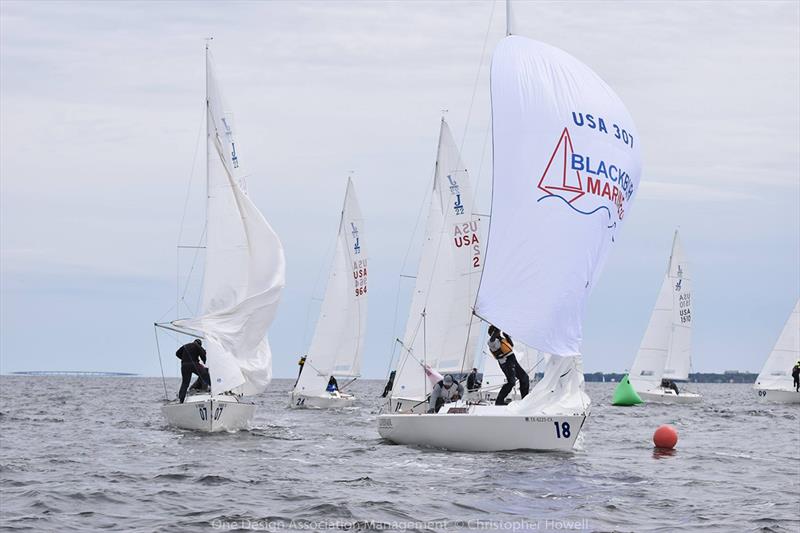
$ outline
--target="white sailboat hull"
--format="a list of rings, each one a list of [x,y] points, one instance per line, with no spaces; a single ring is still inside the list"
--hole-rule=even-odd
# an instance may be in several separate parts
[[[349,407],[353,405],[356,398],[352,395],[339,392],[331,393],[326,392],[321,395],[314,395],[299,393],[293,391],[289,393],[289,407],[296,409],[310,408],[314,409],[337,408]]]
[[[637,391],[642,400],[652,403],[687,404],[698,403],[703,400],[702,395],[686,391],[676,394],[672,389],[662,389],[661,387],[645,391]]]
[[[378,418],[378,430],[381,437],[394,443],[461,451],[489,452],[514,450],[569,451],[573,449],[580,431],[586,419],[586,415],[556,416],[524,416],[508,413],[504,406],[468,406],[465,412],[452,413],[452,408],[443,407],[438,414],[381,414]]]
[[[762,402],[787,403],[800,403],[800,393],[793,390],[764,389],[756,388],[757,398]]]
[[[212,396],[208,394],[200,394],[187,397],[184,403],[172,402],[162,406],[162,412],[169,425],[184,429],[208,432],[235,431],[248,428],[255,413],[255,404],[247,402],[242,402],[233,396]]]

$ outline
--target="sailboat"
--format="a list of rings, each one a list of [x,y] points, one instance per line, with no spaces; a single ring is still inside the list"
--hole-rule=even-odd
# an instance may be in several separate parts
[[[676,230],[666,273],[646,331],[631,369],[629,377],[632,386],[644,401],[670,403],[695,403],[702,400],[702,395],[687,391],[679,392],[674,381],[687,381],[691,365],[692,301],[692,286],[688,266],[680,242],[678,231]]]
[[[583,309],[609,251],[635,198],[641,171],[638,134],[625,106],[609,86],[589,68],[561,50],[508,32],[495,49],[491,67],[491,89],[493,144],[493,192],[483,271],[474,308],[475,316],[511,335],[515,340],[549,355],[543,377],[524,399],[500,406],[464,401],[445,405],[437,413],[383,412],[377,417],[380,436],[394,443],[467,451],[532,450],[572,450],[589,412],[590,398],[585,394],[580,350]],[[429,323],[428,335],[435,331]]]
[[[800,364],[800,300],[798,300],[787,321],[774,347],[757,378],[754,387],[757,393],[759,400],[783,403],[800,403],[800,392],[796,392],[791,375],[792,368],[796,364]]]
[[[364,237],[364,223],[352,181],[348,179],[338,232],[334,260],[328,281],[320,315],[309,350],[297,381],[289,395],[289,406],[295,408],[311,408],[344,407],[353,404],[354,396],[342,391],[346,386],[329,388],[329,379],[334,376],[354,381],[359,375],[366,328],[367,302],[368,257]]]
[[[461,374],[473,361],[466,362],[465,355],[474,353],[480,330],[472,327],[474,319],[471,309],[483,265],[479,234],[479,220],[473,216],[469,177],[447,122],[441,118],[433,185],[420,261],[418,267],[413,295],[403,338],[398,340],[400,351],[393,386],[383,410],[389,412],[425,412],[428,408],[426,399],[433,385],[430,375]]]
[[[206,112],[207,196],[205,260],[200,314],[196,316],[155,325],[193,337],[202,338],[207,354],[207,363],[211,381],[209,392],[187,396],[184,403],[173,401],[163,406],[162,411],[169,424],[181,428],[212,432],[246,428],[254,416],[255,404],[243,398],[261,393],[271,381],[271,353],[266,334],[275,316],[285,281],[285,262],[283,249],[279,238],[247,194],[240,166],[230,118],[225,109],[209,51],[206,45]]]

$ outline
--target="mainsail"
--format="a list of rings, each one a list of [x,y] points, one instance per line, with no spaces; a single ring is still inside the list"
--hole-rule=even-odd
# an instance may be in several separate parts
[[[330,376],[355,377],[359,375],[366,326],[367,303],[368,254],[364,238],[364,222],[352,182],[348,180],[337,237],[334,261],[328,281],[320,315],[301,376],[294,391],[317,394],[324,393]]]
[[[476,314],[530,347],[550,354],[544,378],[524,400],[510,404],[511,411],[546,410],[551,405],[580,407],[584,402],[582,366],[578,357],[580,353],[583,307],[599,274],[610,247],[629,212],[638,187],[641,165],[638,136],[632,119],[621,100],[603,80],[583,63],[557,48],[519,36],[508,36],[496,47],[491,68],[491,87],[494,160],[492,207],[484,270],[477,296]]]
[[[794,391],[791,371],[796,362],[800,361],[800,300],[798,300],[786,323],[780,336],[756,380],[757,387],[764,389]]]
[[[639,391],[658,386],[663,378],[687,381],[691,363],[692,302],[691,293],[691,280],[688,266],[681,246],[678,232],[676,230],[667,270],[647,328],[629,375],[631,383]]]
[[[200,316],[173,322],[176,326],[200,332],[204,335],[213,395],[231,391],[240,394],[256,394],[264,390],[271,378],[271,355],[266,333],[275,315],[285,281],[285,260],[281,242],[263,216],[249,198],[244,188],[230,115],[226,112],[208,51],[206,55],[207,133],[207,195],[206,248],[201,310]]]
[[[478,220],[473,217],[471,187],[468,174],[446,121],[442,118],[432,193],[416,282],[402,343],[392,396],[411,399],[424,399],[431,386],[422,367],[424,363],[440,373],[464,371],[465,354],[472,356],[480,333],[477,324],[472,324],[472,306],[483,262],[481,255]]]

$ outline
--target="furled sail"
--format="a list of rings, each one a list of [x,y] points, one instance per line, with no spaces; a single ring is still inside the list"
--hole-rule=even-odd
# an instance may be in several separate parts
[[[328,280],[319,318],[307,357],[304,369],[295,388],[297,392],[320,394],[324,392],[330,376],[355,377],[359,375],[366,328],[367,303],[368,254],[364,238],[364,222],[352,182],[348,180],[336,244],[334,261]]]
[[[471,364],[480,331],[477,322],[473,326],[472,307],[483,263],[480,246],[478,221],[472,214],[471,187],[468,174],[446,121],[442,118],[432,194],[415,286],[402,344],[392,396],[413,399],[424,399],[431,386],[423,369],[423,363],[442,374],[463,371],[465,365]],[[465,363],[465,353],[469,361]]]
[[[207,228],[201,315],[194,318],[176,321],[174,325],[201,332],[204,336],[213,395],[229,391],[241,394],[257,394],[267,386],[271,378],[271,354],[266,334],[276,312],[285,280],[285,258],[280,240],[244,190],[230,116],[226,112],[208,52],[206,57],[207,81]]]
[[[582,317],[587,297],[601,271],[608,250],[624,223],[636,194],[641,171],[640,141],[632,118],[618,96],[597,74],[572,56],[549,45],[518,36],[504,38],[495,50],[491,68],[491,83],[494,159],[492,210],[483,275],[477,297],[476,314],[510,334],[516,340],[543,352],[564,356],[579,355],[582,336]]]
[[[692,315],[691,282],[688,265],[685,259],[677,230],[674,237],[668,268],[647,328],[629,375],[631,382],[637,390],[645,390],[659,385],[662,378],[687,381],[691,363],[691,347]]]
[[[783,390],[790,391],[794,390],[791,374],[792,368],[800,359],[800,300],[798,300],[786,323],[780,336],[756,380],[756,386],[763,389]]]

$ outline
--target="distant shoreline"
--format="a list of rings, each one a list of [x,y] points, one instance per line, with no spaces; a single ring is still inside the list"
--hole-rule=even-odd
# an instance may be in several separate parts
[[[720,373],[699,372],[689,374],[689,383],[718,383],[751,384],[755,383],[758,374],[754,372],[727,371]],[[94,371],[17,371],[0,375],[11,376],[21,376],[34,377],[38,376],[91,377],[128,377],[157,378],[161,376],[146,376],[134,373]],[[583,374],[585,381],[594,383],[599,382],[615,383],[620,381],[627,373],[611,373],[596,372]],[[385,381],[385,378],[361,378],[361,381]],[[295,377],[276,378],[273,379],[293,380]],[[537,380],[542,377],[542,373],[536,373]],[[178,376],[167,376],[171,379],[178,379]]]

